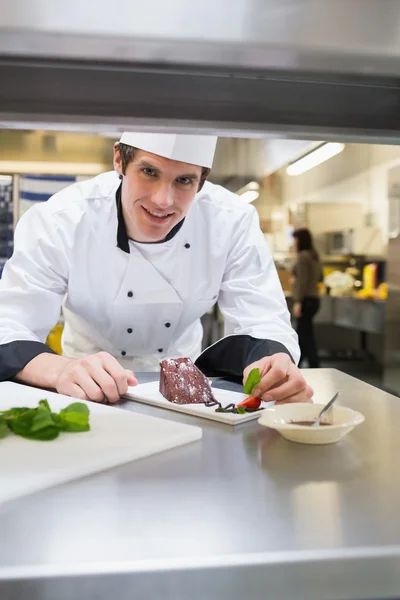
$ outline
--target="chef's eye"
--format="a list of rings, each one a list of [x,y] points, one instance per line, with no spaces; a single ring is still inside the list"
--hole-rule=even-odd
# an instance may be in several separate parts
[[[156,171],[153,169],[148,167],[144,167],[146,168],[143,168],[143,173],[148,176],[153,177],[157,176],[156,175]]]
[[[181,177],[176,179],[177,183],[187,186],[191,184],[193,180],[191,178],[187,177]]]

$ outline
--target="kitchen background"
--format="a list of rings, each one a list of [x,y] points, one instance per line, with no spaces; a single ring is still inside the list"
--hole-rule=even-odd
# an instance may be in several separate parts
[[[300,140],[257,138],[221,138],[218,143],[216,157],[210,180],[240,194],[245,202],[252,202],[258,211],[261,226],[274,258],[289,307],[291,303],[290,271],[294,257],[291,249],[293,228],[306,225],[312,231],[324,265],[324,282],[321,286],[321,309],[316,319],[316,331],[323,366],[335,366],[371,383],[400,395],[400,377],[391,357],[399,353],[400,273],[398,239],[400,231],[400,146],[312,142]],[[73,182],[112,168],[112,144],[120,136],[112,131],[97,135],[49,131],[1,130],[0,138],[0,270],[12,252],[13,228],[18,219],[33,203],[47,200],[49,196]],[[205,336],[204,345],[212,343],[222,335],[223,321],[217,306],[204,317]],[[58,351],[62,322],[62,317],[49,336],[49,344]],[[303,157],[313,166],[301,174],[289,174],[300,166]],[[316,164],[321,153],[325,161]]]

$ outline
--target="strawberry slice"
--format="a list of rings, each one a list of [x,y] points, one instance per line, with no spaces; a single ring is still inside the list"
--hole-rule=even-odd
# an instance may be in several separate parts
[[[247,409],[253,410],[257,410],[260,406],[262,401],[260,397],[250,396],[241,402],[236,406],[241,407],[243,407]]]

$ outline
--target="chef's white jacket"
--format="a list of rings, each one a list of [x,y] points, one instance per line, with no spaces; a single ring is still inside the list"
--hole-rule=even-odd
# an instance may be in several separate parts
[[[5,266],[0,285],[0,380],[11,378],[39,353],[52,351],[44,344],[49,331],[59,319],[62,305],[65,323],[62,341],[63,354],[68,357],[78,357],[104,350],[116,357],[124,367],[139,371],[157,370],[161,358],[186,356],[196,360],[201,353],[202,329],[200,318],[217,302],[224,316],[225,338],[204,352],[196,363],[208,374],[240,376],[244,367],[254,360],[279,351],[287,352],[296,363],[299,358],[297,336],[291,327],[289,313],[273,261],[260,228],[256,210],[228,190],[207,182],[195,197],[185,218],[164,242],[151,244],[138,243],[128,239],[120,205],[120,180],[114,171],[71,186],[27,211],[16,226],[14,253]]]

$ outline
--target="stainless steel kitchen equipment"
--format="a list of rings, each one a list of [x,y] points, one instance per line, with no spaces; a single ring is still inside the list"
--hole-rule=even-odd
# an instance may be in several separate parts
[[[84,3],[71,0],[61,8],[51,0],[2,0],[1,5],[0,43],[0,122],[3,126],[42,127],[66,126],[79,129],[120,130],[130,126],[152,129],[211,129],[231,135],[268,135],[307,139],[364,140],[396,143],[399,139],[400,61],[399,8],[398,1],[387,0],[382,11],[382,0],[237,0],[204,0],[188,9],[184,0],[144,4],[138,0],[120,0],[117,10],[106,0]]]
[[[377,227],[360,227],[355,223],[348,229],[337,231],[331,231],[324,234],[324,253],[336,256],[366,255],[373,256],[384,256],[385,244],[382,235],[381,229]]]
[[[177,421],[203,427],[202,441],[28,497],[0,508],[0,529],[5,543],[0,544],[0,596],[2,600],[50,600],[131,598],[176,600],[189,597],[193,600],[258,600],[262,597],[277,600],[364,600],[397,598],[400,588],[400,481],[397,474],[400,438],[394,425],[400,421],[400,404],[398,399],[335,370],[323,369],[304,372],[318,402],[327,402],[339,388],[342,392],[340,403],[363,413],[367,419],[340,443],[323,447],[297,445],[283,439],[278,433],[251,422],[236,428],[182,415],[173,415]],[[122,408],[169,419],[170,411],[128,402]],[[150,378],[138,376],[143,383]]]

